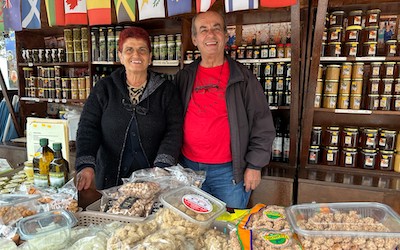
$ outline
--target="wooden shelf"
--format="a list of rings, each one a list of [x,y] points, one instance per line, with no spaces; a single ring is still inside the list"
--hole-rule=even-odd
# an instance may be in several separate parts
[[[290,110],[290,106],[269,106],[269,107],[271,111],[276,110]]]
[[[83,103],[87,100],[85,99],[65,99],[49,98],[45,98],[27,97],[21,97],[20,100],[22,101],[39,102],[57,103]]]
[[[94,65],[123,65],[119,62],[116,62],[102,61],[92,61],[91,64]]]
[[[320,57],[320,61],[323,62],[366,62],[385,61],[400,61],[400,57],[396,56],[396,57],[374,56],[376,57]]]
[[[59,66],[76,67],[88,67],[89,63],[90,62],[55,62],[53,63],[18,63],[18,66],[21,67],[25,67],[42,66],[48,67],[55,66]]]
[[[243,63],[263,63],[280,62],[291,62],[291,58],[269,58],[265,59],[237,59],[238,62]],[[184,60],[183,64],[189,64],[193,62],[193,60]]]
[[[343,114],[360,115],[395,115],[400,116],[400,111],[392,111],[372,110],[363,110],[343,109],[335,109],[319,108],[315,108],[314,112],[327,113]]]

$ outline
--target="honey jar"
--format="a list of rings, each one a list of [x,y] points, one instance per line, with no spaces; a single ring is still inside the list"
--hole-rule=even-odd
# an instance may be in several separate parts
[[[380,98],[380,105],[379,110],[383,110],[387,111],[390,110],[391,107],[392,95],[381,95]]]
[[[346,29],[345,41],[348,42],[359,42],[359,39],[360,33],[362,29],[361,25],[350,25],[352,26],[348,26]]]
[[[346,62],[342,64],[341,70],[340,79],[344,79],[351,78],[352,68],[352,63],[350,63]]]
[[[341,141],[341,146],[344,148],[357,148],[358,144],[359,136],[358,128],[349,127],[345,127],[342,132],[341,135],[342,136]]]
[[[380,62],[372,62],[371,65],[371,78],[378,77],[380,77],[381,73],[380,74],[380,70],[382,63]]]
[[[361,10],[352,10],[354,11],[350,11],[348,15],[348,24],[349,26],[356,25],[361,25],[362,23],[362,17],[363,11]]]
[[[380,132],[379,143],[379,149],[382,150],[388,150],[392,151],[395,150],[396,142],[396,136],[397,132],[392,130],[383,130]]]
[[[315,95],[314,104],[314,108],[320,108],[321,106],[322,99],[322,95],[321,94],[317,94]]]
[[[392,102],[393,102],[392,107],[391,109],[395,111],[400,111],[400,95],[394,95],[392,99],[393,99]]]
[[[285,56],[285,49],[283,44],[278,44],[277,47],[277,57],[280,58],[284,58]]]
[[[340,76],[341,66],[339,65],[327,65],[325,79],[328,80],[334,80],[338,81]]]
[[[351,79],[347,78],[349,79],[343,79],[340,81],[339,88],[339,94],[342,94],[346,95],[350,94],[351,83]]]
[[[358,154],[357,153],[357,149],[353,148],[343,148],[342,152],[341,150],[340,162],[340,166],[345,167],[349,167],[353,168],[357,167],[357,158]]]
[[[360,62],[356,63],[353,64],[352,73],[352,79],[361,79],[363,78],[364,68],[364,63]]]
[[[344,11],[334,11],[330,14],[329,19],[329,23],[330,27],[332,27],[343,26],[344,16]]]
[[[364,128],[361,130],[360,137],[360,147],[367,149],[374,149],[377,147],[378,143],[378,131],[377,129],[369,128]]]
[[[320,126],[314,126],[312,127],[311,136],[311,140],[310,145],[313,146],[319,146],[321,145],[322,133],[322,127]]]
[[[364,42],[363,47],[363,56],[376,56],[377,46],[377,42]]]
[[[323,78],[323,69],[324,69],[322,64],[319,65],[318,73],[318,77],[316,78],[321,79]]]
[[[369,81],[367,92],[369,94],[379,94],[380,92],[380,88],[381,82],[379,78],[370,78]]]
[[[369,96],[368,94],[368,99],[367,104],[368,102],[367,109],[370,110],[378,110],[379,108],[380,103],[379,96],[378,94],[370,94]]]
[[[386,62],[383,64],[384,68],[384,77],[393,77],[394,75],[395,64],[397,63],[394,62]]]
[[[390,56],[396,56],[397,54],[397,40],[387,40],[385,44],[385,55],[389,57]]]
[[[311,164],[318,164],[320,161],[321,154],[319,146],[312,146],[309,148],[308,163]]]
[[[385,95],[389,95],[392,94],[393,87],[394,83],[393,85],[394,80],[391,78],[384,78],[386,79],[382,79],[382,90],[383,91],[379,92]]]
[[[338,80],[325,80],[324,91],[324,95],[328,95],[332,94],[337,95],[338,92],[339,82]]]
[[[322,158],[322,164],[327,165],[334,166],[338,166],[339,164],[339,151],[338,147],[325,147],[323,151]]]
[[[328,45],[328,56],[335,57],[339,57],[341,54],[341,42],[329,42]]]
[[[398,152],[396,153],[400,153],[400,132],[398,132],[396,140],[396,145],[395,150]]]
[[[375,26],[379,24],[380,15],[381,11],[380,9],[371,9],[366,11],[366,17],[365,26]]]
[[[323,86],[323,81],[322,79],[318,79],[317,82],[316,90],[316,94],[322,95],[320,94],[322,94]]]
[[[400,94],[400,80],[398,77],[394,82],[393,86],[394,84],[393,90],[393,94],[398,95]]]
[[[350,95],[350,101],[349,108],[352,109],[357,110],[361,109],[361,95]]]
[[[323,108],[334,109],[336,108],[337,99],[337,95],[333,94],[335,95],[329,94],[331,95],[324,95],[323,100]]]
[[[394,167],[394,171],[400,173],[400,152],[398,152],[395,154]]]
[[[340,128],[336,126],[328,126],[325,130],[323,134],[323,145],[326,146],[338,147],[340,144]]]
[[[321,45],[321,55],[319,56],[323,57],[327,55],[329,53],[326,52],[327,48],[327,43],[323,42]]]
[[[330,29],[329,27],[328,38],[328,42],[341,42],[342,35],[343,29],[342,27],[331,27]]]
[[[356,42],[346,42],[345,45],[344,52],[344,56],[352,56],[356,57],[358,52],[358,44],[360,43]]]
[[[372,149],[362,149],[360,153],[359,161],[360,163],[360,167],[366,169],[375,169],[377,164],[377,151]]]
[[[269,58],[276,58],[277,56],[277,52],[276,45],[270,45],[269,48]]]
[[[340,109],[348,109],[349,105],[350,95],[348,94],[340,94],[338,95],[338,99],[337,108]]]
[[[378,38],[378,26],[373,26],[371,27],[365,27],[363,33],[363,37],[362,41],[365,42],[377,42]]]
[[[392,171],[394,166],[394,151],[392,151],[382,150],[381,152],[380,150],[378,154],[377,169],[381,170]]]
[[[362,93],[363,83],[363,79],[353,79],[351,85],[351,94],[354,95],[361,95]]]

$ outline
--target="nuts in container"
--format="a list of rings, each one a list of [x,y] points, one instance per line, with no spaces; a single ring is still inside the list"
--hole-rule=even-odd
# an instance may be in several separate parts
[[[245,225],[245,229],[260,229],[278,231],[286,229],[290,229],[289,223],[286,219],[286,215],[285,208],[280,206],[273,205],[269,205],[262,208],[256,213],[250,215],[249,219]]]
[[[400,217],[391,208],[384,204],[369,202],[350,202],[346,203],[305,204],[296,205],[286,208],[288,218],[293,230],[298,236],[305,250],[306,249],[384,249],[393,250],[400,242]]]

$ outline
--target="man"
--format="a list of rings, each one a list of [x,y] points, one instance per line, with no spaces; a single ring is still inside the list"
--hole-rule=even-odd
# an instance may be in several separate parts
[[[228,37],[226,25],[222,16],[216,12],[208,11],[194,17],[192,23],[192,42],[198,48],[202,56],[176,74],[176,81],[180,89],[184,106],[185,115],[184,128],[184,141],[180,162],[183,166],[191,168],[196,171],[206,171],[206,179],[203,185],[202,189],[227,203],[227,207],[234,208],[246,208],[251,192],[259,185],[261,178],[261,169],[269,163],[272,143],[275,136],[275,130],[271,113],[261,85],[256,78],[246,67],[226,56],[224,50]]]

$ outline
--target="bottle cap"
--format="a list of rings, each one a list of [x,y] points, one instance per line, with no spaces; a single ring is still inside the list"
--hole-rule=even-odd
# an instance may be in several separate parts
[[[53,149],[56,151],[58,151],[62,149],[62,144],[60,143],[53,143]]]
[[[48,139],[46,138],[41,138],[40,141],[40,146],[43,147],[48,145]]]

